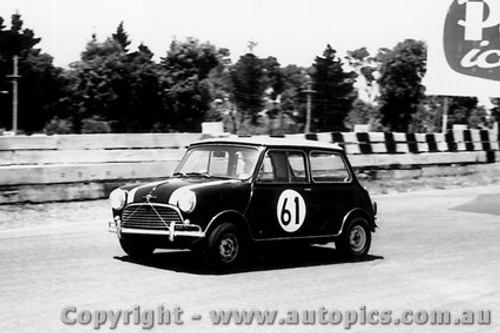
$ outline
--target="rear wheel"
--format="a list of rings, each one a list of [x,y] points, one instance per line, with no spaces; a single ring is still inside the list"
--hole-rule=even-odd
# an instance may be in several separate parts
[[[120,239],[120,244],[122,248],[130,257],[139,259],[143,259],[148,257],[152,254],[155,249],[155,247],[147,243],[146,240],[129,235],[122,235]]]
[[[336,248],[341,254],[350,258],[357,259],[367,255],[371,245],[371,234],[367,220],[361,217],[356,217],[348,222],[340,238],[336,243]]]
[[[208,252],[210,263],[217,267],[223,268],[224,267],[233,267],[241,261],[243,250],[243,241],[242,234],[238,228],[231,223],[223,223],[214,229],[210,235],[208,241]]]

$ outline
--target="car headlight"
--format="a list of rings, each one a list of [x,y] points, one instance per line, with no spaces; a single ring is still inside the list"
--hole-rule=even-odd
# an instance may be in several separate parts
[[[170,204],[177,205],[181,211],[185,213],[189,213],[193,211],[195,209],[196,205],[196,197],[195,193],[189,190],[187,190],[179,189],[173,193],[169,201]]]
[[[111,206],[114,210],[120,210],[125,206],[126,200],[126,192],[120,189],[116,189],[111,192],[111,193],[109,197],[109,201]]]

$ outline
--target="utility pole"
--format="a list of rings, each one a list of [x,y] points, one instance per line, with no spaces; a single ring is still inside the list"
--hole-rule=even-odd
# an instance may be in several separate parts
[[[7,77],[12,78],[13,89],[12,94],[12,110],[13,114],[12,121],[12,131],[15,135],[17,134],[18,126],[18,79],[22,76],[19,76],[18,71],[18,56],[14,54],[13,61],[13,73],[12,75],[8,75]]]
[[[311,103],[312,94],[316,92],[312,90],[311,84],[312,86],[312,81],[310,76],[308,74],[306,77],[307,80],[306,85],[307,89],[302,92],[307,94],[306,114],[306,118],[305,133],[310,133],[311,129],[311,117],[312,101]]]
[[[448,97],[444,97],[443,107],[442,124],[442,133],[446,133],[447,129],[448,116],[449,104],[449,99]]]

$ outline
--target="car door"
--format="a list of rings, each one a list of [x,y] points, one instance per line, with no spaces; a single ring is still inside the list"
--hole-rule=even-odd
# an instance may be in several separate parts
[[[311,185],[307,170],[307,154],[301,150],[285,149],[269,149],[265,154],[256,180],[254,184],[252,196],[246,215],[251,227],[253,237],[257,239],[268,239],[298,237],[311,235],[312,216],[309,210],[311,203]]]
[[[339,152],[324,150],[314,150],[309,153],[309,158],[312,186],[315,190],[311,192],[311,198],[315,205],[313,217],[317,225],[319,234],[326,235],[334,235],[340,230],[344,216],[354,207],[356,207],[359,200],[355,186],[353,182],[353,176],[349,170],[344,156]]]

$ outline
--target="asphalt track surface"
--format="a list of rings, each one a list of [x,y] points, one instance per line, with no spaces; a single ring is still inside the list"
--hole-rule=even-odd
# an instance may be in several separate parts
[[[374,234],[370,255],[365,261],[351,262],[343,260],[331,246],[284,249],[271,249],[255,254],[254,260],[235,272],[221,273],[212,272],[191,252],[160,252],[147,262],[132,261],[121,250],[115,236],[106,232],[106,223],[110,216],[106,201],[38,205],[0,206],[0,332],[96,332],[92,325],[64,325],[61,320],[62,309],[73,306],[79,311],[114,310],[155,309],[162,305],[165,310],[182,309],[183,325],[158,325],[147,331],[140,325],[119,323],[114,332],[187,332],[203,330],[207,332],[346,332],[344,324],[275,325],[213,325],[209,317],[210,310],[279,310],[279,317],[285,317],[288,312],[320,309],[345,311],[354,310],[378,311],[391,310],[395,317],[407,310],[448,310],[454,317],[465,311],[491,310],[491,325],[414,325],[393,324],[385,325],[353,324],[349,332],[500,332],[500,186],[453,189],[377,196],[382,227]],[[97,331],[108,331],[111,327],[108,321]]]

